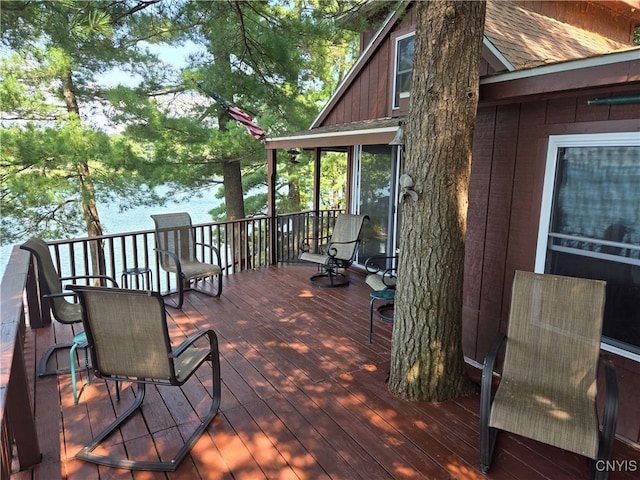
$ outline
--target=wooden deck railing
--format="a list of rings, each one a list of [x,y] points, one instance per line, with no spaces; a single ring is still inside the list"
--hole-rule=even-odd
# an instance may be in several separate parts
[[[30,328],[36,328],[50,323],[50,311],[40,303],[34,267],[27,252],[15,246],[2,279],[0,294],[1,332],[0,369],[0,400],[1,480],[9,479],[14,452],[21,470],[39,462],[40,455],[30,396],[31,389],[24,363],[23,347],[26,324],[24,302],[28,305]],[[268,217],[258,217],[232,221],[194,225],[197,241],[216,246],[220,252],[224,275],[277,263],[297,261],[300,243],[307,243],[313,247],[327,242],[338,210],[327,210],[316,214],[311,211]],[[145,267],[151,270],[153,289],[163,292],[175,288],[175,279],[161,270],[154,249],[154,230],[140,231],[49,242],[54,264],[62,277],[97,274],[108,275],[121,283],[123,270],[135,267]],[[130,288],[142,288],[142,277],[127,278]],[[211,260],[211,250],[202,248],[203,260]],[[99,252],[94,261],[91,255],[92,251]]]
[[[28,286],[29,278],[29,253],[14,246],[0,285],[0,407],[0,431],[1,457],[0,478],[4,480],[10,477],[14,446],[21,470],[40,462],[40,452],[32,407],[31,394],[24,358],[24,333],[26,328],[24,302],[24,293]]]

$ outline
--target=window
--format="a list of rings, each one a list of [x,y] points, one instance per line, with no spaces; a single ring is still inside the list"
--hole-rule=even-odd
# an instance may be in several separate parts
[[[640,135],[636,133],[624,134],[572,135],[550,137],[547,161],[536,266],[536,271],[579,277],[607,280],[607,293],[603,329],[603,348],[633,359],[640,361]]]
[[[393,109],[400,108],[403,100],[407,101],[410,94],[410,85],[413,66],[414,47],[415,33],[396,38],[396,51],[394,85],[394,92]]]

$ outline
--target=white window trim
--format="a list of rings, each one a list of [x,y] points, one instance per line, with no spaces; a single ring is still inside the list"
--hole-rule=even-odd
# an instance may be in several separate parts
[[[398,68],[398,44],[400,41],[410,37],[415,37],[415,32],[412,32],[399,36],[395,38],[395,45],[393,67],[393,78],[392,103],[392,109],[397,111],[400,107],[400,105],[396,105],[395,102],[397,84]],[[400,98],[405,98],[410,95],[402,96]]]
[[[640,146],[640,132],[626,132],[622,133],[581,134],[569,135],[553,135],[549,136],[541,207],[535,263],[535,273],[544,273],[548,242],[549,229],[550,225],[557,166],[558,149],[568,147],[611,146]],[[640,355],[623,349],[609,343],[601,342],[601,349],[640,363]]]
[[[351,199],[350,212],[356,214],[360,214],[360,207],[359,203],[361,183],[360,173],[361,163],[362,145],[354,145],[353,163],[352,170],[354,172],[352,180],[352,192]]]

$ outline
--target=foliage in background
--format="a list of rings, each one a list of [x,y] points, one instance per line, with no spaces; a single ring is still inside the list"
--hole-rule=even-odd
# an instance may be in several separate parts
[[[307,128],[354,60],[357,34],[338,27],[335,20],[359,5],[361,1],[189,2],[170,0],[112,2],[63,0],[59,1],[3,2],[0,66],[3,139],[0,156],[3,219],[0,228],[3,243],[18,241],[28,235],[56,238],[80,234],[89,222],[85,202],[99,204],[105,195],[123,205],[159,204],[152,187],[169,184],[169,191],[183,193],[224,183],[225,212],[213,210],[216,220],[229,214],[229,192],[241,201],[243,213],[248,216],[266,212],[266,175],[264,147],[226,114],[214,100],[195,87],[199,80],[205,92],[214,91],[256,117],[270,135]],[[302,204],[310,194],[310,177],[302,178],[303,169],[282,168],[283,182],[300,190]],[[192,51],[184,64],[175,65],[175,57]],[[278,208],[289,209],[291,197],[286,195]],[[91,218],[100,224],[96,208]],[[36,139],[47,143],[35,148]],[[47,195],[39,193],[46,182]]]

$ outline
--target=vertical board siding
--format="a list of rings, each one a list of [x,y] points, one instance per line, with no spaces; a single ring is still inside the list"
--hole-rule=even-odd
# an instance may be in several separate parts
[[[638,130],[638,105],[588,106],[587,99],[604,96],[601,91],[594,90],[569,97],[543,100],[505,107],[479,106],[475,133],[470,190],[463,309],[463,347],[467,356],[481,363],[491,342],[498,331],[506,331],[511,292],[511,282],[515,270],[533,270],[534,266],[549,135],[579,133],[583,134]],[[637,407],[637,392],[640,387],[640,364],[614,355],[621,394],[617,433],[635,441],[640,441],[640,411]]]
[[[474,130],[473,151],[469,192],[469,204],[467,220],[467,230],[465,242],[465,263],[463,293],[463,350],[467,356],[479,360],[485,355],[485,351],[478,352],[476,343],[479,333],[480,292],[482,287],[482,274],[484,259],[484,250],[483,246],[486,235],[489,185],[491,181],[491,170],[495,130],[496,107],[485,107],[478,110],[476,125]]]

